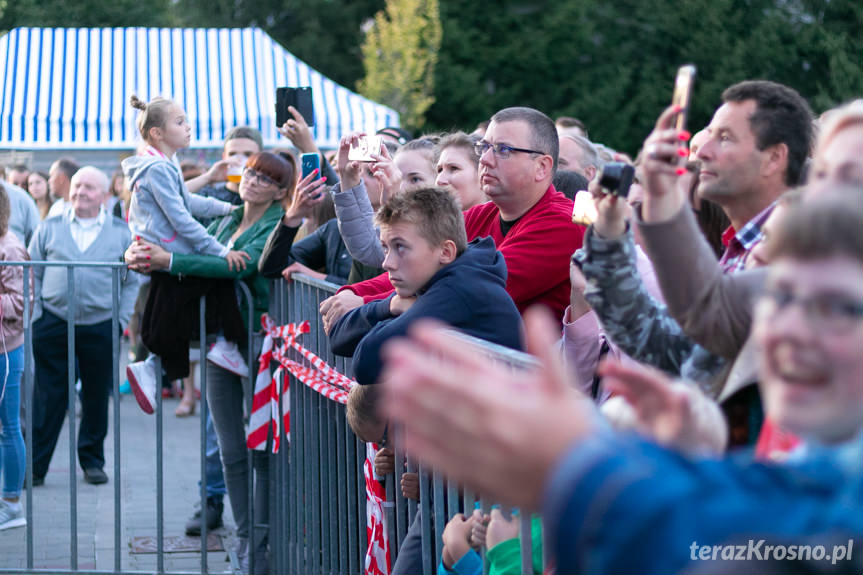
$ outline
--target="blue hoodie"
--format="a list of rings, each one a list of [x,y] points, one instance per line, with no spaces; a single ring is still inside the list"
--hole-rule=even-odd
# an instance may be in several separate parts
[[[753,462],[749,454],[718,460],[693,461],[673,451],[633,437],[600,433],[574,446],[554,467],[545,487],[543,511],[559,574],[593,573],[614,574],[675,574],[704,562],[702,547],[731,543],[742,544],[734,550],[757,559],[771,540],[793,540],[833,534],[863,535],[863,436],[838,448],[822,449],[795,463],[782,465]]]
[[[134,156],[122,161],[123,174],[128,178],[132,194],[129,212],[129,227],[133,237],[138,236],[173,253],[225,256],[229,249],[217,241],[194,217],[212,217],[228,215],[232,208],[230,203],[189,193],[183,181],[179,168],[172,162],[162,158],[147,156]]]
[[[425,317],[437,319],[471,336],[514,349],[522,349],[520,313],[506,290],[506,263],[490,237],[474,239],[456,260],[439,270],[435,274],[418,294],[417,300],[409,310],[397,317],[390,314],[390,298],[368,303],[347,313],[334,324],[329,335],[331,348],[338,355],[353,356],[354,376],[360,385],[374,384],[377,380],[382,366],[380,351],[385,342],[391,338],[405,335],[411,324],[419,318]]]

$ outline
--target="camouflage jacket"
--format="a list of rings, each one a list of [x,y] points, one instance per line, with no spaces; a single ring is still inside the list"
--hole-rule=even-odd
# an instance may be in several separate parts
[[[657,301],[648,293],[637,271],[635,244],[629,226],[624,236],[612,241],[598,236],[591,225],[585,234],[582,248],[575,253],[587,282],[585,298],[595,311],[609,338],[623,351],[637,361],[653,366],[671,375],[699,382],[699,386],[711,397],[715,397],[718,390],[717,380],[725,371],[727,360],[709,352],[689,338],[663,305]]]

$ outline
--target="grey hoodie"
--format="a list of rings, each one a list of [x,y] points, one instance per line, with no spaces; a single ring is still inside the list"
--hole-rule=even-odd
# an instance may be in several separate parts
[[[224,257],[229,251],[227,247],[216,241],[194,217],[213,217],[227,215],[233,209],[230,203],[189,193],[184,183],[179,168],[172,162],[162,158],[147,156],[133,156],[122,161],[123,174],[128,178],[132,194],[129,212],[129,227],[133,236],[140,236],[147,241],[158,245],[172,253],[214,255]]]
[[[379,237],[379,231],[374,224],[374,217],[375,211],[370,202],[364,182],[361,179],[358,185],[347,190],[342,190],[340,183],[332,187],[332,194],[340,233],[347,249],[353,259],[369,267],[378,268],[382,266],[384,256]]]

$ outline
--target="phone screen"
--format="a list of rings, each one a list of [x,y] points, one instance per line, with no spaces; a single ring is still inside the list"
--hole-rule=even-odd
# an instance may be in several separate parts
[[[680,107],[681,111],[677,116],[675,122],[675,130],[680,131],[685,130],[687,117],[690,105],[691,93],[696,71],[695,65],[686,65],[679,68],[677,73],[673,95],[672,104]]]
[[[575,194],[573,205],[572,220],[573,223],[589,226],[596,220],[598,215],[594,199],[591,193],[587,191],[580,191]]]
[[[382,137],[378,136],[361,136],[358,140],[356,146],[352,145],[349,151],[348,158],[350,161],[369,162],[375,161],[371,154],[379,155],[381,153]]]

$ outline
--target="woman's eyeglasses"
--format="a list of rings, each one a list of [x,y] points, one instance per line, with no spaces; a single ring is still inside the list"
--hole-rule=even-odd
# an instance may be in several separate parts
[[[275,185],[279,184],[275,180],[264,174],[257,171],[250,167],[246,167],[243,172],[243,176],[250,180],[250,181],[256,179],[260,183],[266,185]]]

